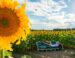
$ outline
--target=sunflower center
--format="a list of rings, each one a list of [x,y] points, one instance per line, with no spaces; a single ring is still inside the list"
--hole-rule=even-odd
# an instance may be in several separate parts
[[[4,8],[0,8],[0,36],[9,36],[15,34],[18,30],[20,26],[20,21],[15,12],[10,9]]]
[[[0,21],[2,22],[1,23],[3,27],[8,27],[9,23],[8,20],[4,19]]]

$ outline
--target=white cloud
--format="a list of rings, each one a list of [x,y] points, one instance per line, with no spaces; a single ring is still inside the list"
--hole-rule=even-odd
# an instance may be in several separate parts
[[[34,3],[32,2],[27,2],[27,9],[26,7],[27,11],[31,11],[34,12],[33,15],[42,16],[44,16],[48,18],[48,17],[52,15],[53,17],[52,13],[53,14],[61,13],[60,12],[62,9],[67,7],[67,4],[63,1],[65,0],[60,0],[59,2],[55,2],[52,0],[41,0],[41,2]],[[53,13],[53,12],[54,12],[55,13]],[[49,17],[49,19],[50,19],[50,18]]]
[[[62,9],[67,7],[66,2],[65,4],[64,0],[60,0],[59,2],[55,2],[52,0],[41,0],[41,2],[34,3],[32,2],[27,2],[27,10],[35,12],[34,13],[34,15],[39,15],[40,12],[42,15],[45,15],[45,12],[50,13],[52,13],[54,11],[58,11],[62,10]],[[41,16],[41,15],[40,14],[40,16]]]
[[[64,23],[65,22],[64,15],[65,17],[65,13],[63,12],[61,12],[57,14],[47,15],[47,17],[50,21],[51,19],[56,21],[60,23]]]
[[[65,3],[65,0],[60,0],[59,2],[55,2],[53,0],[41,0],[41,2],[33,3],[33,2],[27,2],[27,11],[32,11],[33,13],[32,15],[43,16],[47,18],[46,21],[48,20],[48,21],[54,20],[55,21],[56,21],[55,23],[50,23],[50,22],[39,22],[39,21],[38,22],[36,20],[33,20],[31,19],[33,25],[32,27],[34,29],[34,28],[37,28],[37,26],[42,26],[42,27],[38,27],[43,29],[53,29],[53,28],[69,28],[71,26],[74,27],[72,26],[75,23],[75,14],[72,13],[66,14],[64,11],[61,11],[63,8],[66,8],[68,5]],[[38,18],[38,20],[40,19]],[[58,22],[56,23],[56,22]],[[70,1],[70,0],[69,1]],[[73,23],[73,24],[72,23]]]
[[[32,23],[33,23],[33,27],[36,28],[38,26],[34,26],[35,25],[42,26],[43,29],[48,29],[61,28],[71,28],[75,27],[74,25],[75,21],[75,14],[66,14],[68,15],[65,14],[65,16],[64,15],[64,14],[61,14],[62,15],[57,15],[53,18],[52,16],[53,19],[52,20],[57,21],[54,23],[49,22],[49,18],[47,23],[46,21],[44,22],[40,22],[33,20]],[[64,17],[66,16],[66,18],[64,18]],[[54,20],[54,18],[55,18],[55,19]],[[47,19],[46,18],[46,20],[47,20]],[[40,27],[40,28],[41,28],[42,27]],[[50,19],[50,20],[51,20],[51,19]]]

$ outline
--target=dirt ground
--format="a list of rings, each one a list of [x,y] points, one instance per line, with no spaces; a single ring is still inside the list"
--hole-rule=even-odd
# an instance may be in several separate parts
[[[75,57],[72,57],[73,54],[75,54],[75,50],[73,49],[66,49],[62,51],[31,51],[27,52],[27,55],[29,55],[33,58],[75,58]],[[16,55],[16,57],[14,58],[20,58],[20,55]]]
[[[72,56],[75,52],[75,50],[71,50],[67,49],[68,50],[58,51],[37,51],[29,52],[29,55],[33,56],[31,57],[34,58],[72,58]],[[75,58],[75,57],[74,56],[74,58]]]

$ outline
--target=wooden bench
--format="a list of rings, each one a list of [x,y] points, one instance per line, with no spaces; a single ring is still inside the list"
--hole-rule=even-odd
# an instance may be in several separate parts
[[[47,44],[41,41],[37,41],[39,42],[36,42],[36,46],[38,51],[41,50],[62,50],[63,48],[63,47],[59,42],[57,45],[57,42],[50,42],[50,45]]]

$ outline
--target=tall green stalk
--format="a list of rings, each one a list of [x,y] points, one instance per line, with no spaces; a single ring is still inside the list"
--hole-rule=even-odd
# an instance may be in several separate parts
[[[0,50],[0,58],[5,58],[4,55],[4,50]]]

